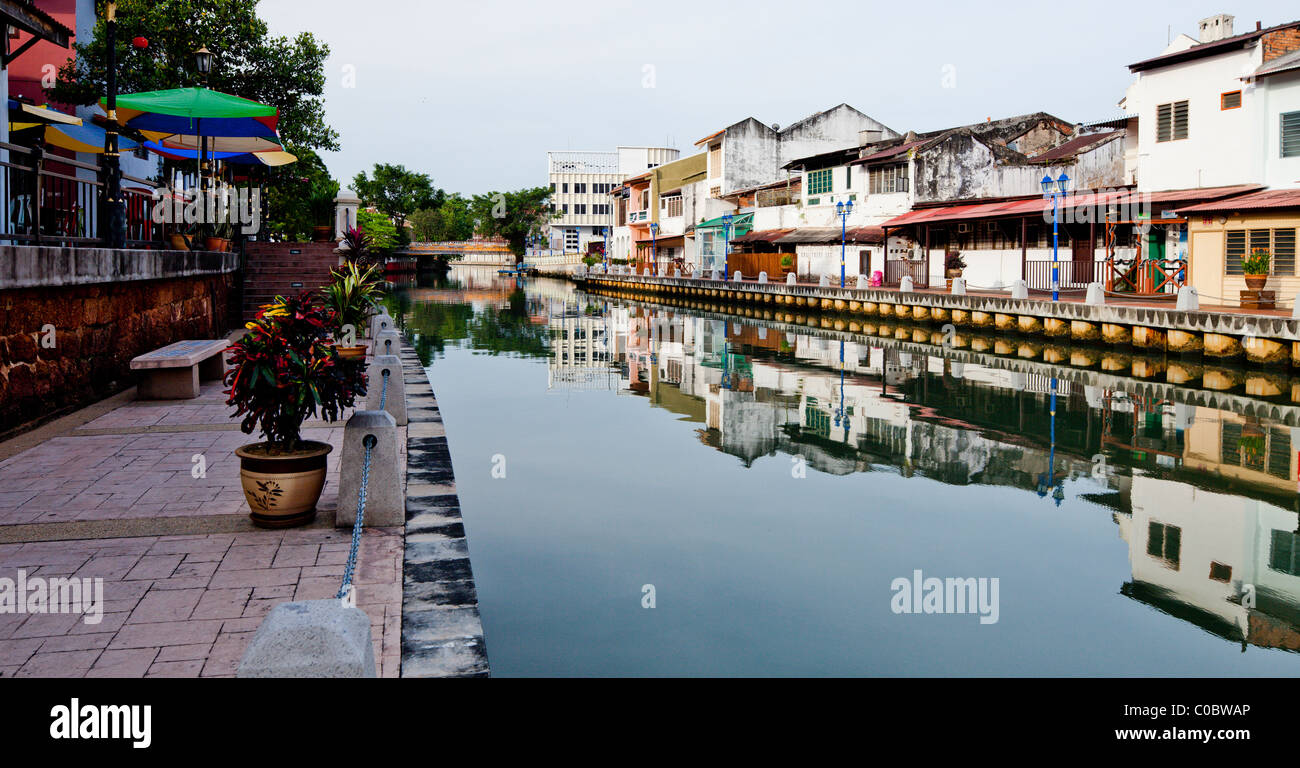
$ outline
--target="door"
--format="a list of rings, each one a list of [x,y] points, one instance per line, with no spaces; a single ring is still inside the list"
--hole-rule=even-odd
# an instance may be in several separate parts
[[[871,251],[868,249],[859,250],[859,261],[858,274],[863,276],[869,278],[871,274]]]
[[[1091,240],[1091,226],[1087,224],[1077,224],[1070,227],[1072,266],[1067,274],[1062,274],[1061,287],[1080,287],[1085,286],[1093,280],[1092,273],[1092,264],[1094,260],[1094,245]]]

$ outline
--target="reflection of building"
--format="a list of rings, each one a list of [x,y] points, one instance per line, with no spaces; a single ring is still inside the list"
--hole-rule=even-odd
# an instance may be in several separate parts
[[[551,335],[551,359],[548,371],[548,390],[612,390],[618,387],[618,374],[612,366],[609,344],[609,322],[605,317],[595,314],[570,313],[551,317],[548,322]]]

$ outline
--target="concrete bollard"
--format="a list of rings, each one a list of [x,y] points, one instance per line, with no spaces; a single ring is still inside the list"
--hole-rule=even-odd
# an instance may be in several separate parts
[[[691,275],[691,279],[700,279],[701,273],[699,269],[693,269]]]
[[[642,275],[645,276],[649,276],[651,275],[651,271],[649,267],[644,267],[643,270]]]
[[[964,363],[959,361],[953,361],[950,365],[950,371],[953,378],[959,380],[964,378]]]
[[[681,273],[679,268],[674,268],[673,273],[673,277],[675,278],[679,278],[681,277]]]
[[[339,469],[339,491],[335,520],[336,526],[350,528],[355,525],[358,496],[361,484],[367,438],[373,437],[375,442],[371,449],[371,464],[366,486],[366,501],[363,525],[367,527],[402,526],[405,522],[405,506],[398,474],[399,461],[397,423],[392,414],[381,410],[362,410],[354,412],[345,425]]]
[[[733,279],[735,282],[739,282],[743,281],[743,273],[738,270],[733,273]]]
[[[372,316],[370,320],[369,333],[369,338],[374,338],[382,331],[395,329],[396,325],[392,317],[388,315],[386,309],[377,314]]]
[[[854,275],[854,287],[858,289],[863,289],[867,287],[868,280],[865,275],[860,274]]]
[[[914,292],[914,281],[909,275],[905,275],[900,280],[900,285],[899,292]]]
[[[1176,311],[1199,311],[1199,296],[1197,290],[1191,286],[1182,286],[1178,291],[1176,303]]]
[[[381,354],[374,357],[367,370],[368,379],[367,410],[385,410],[392,415],[399,427],[408,424],[402,365],[399,357],[395,355],[385,355]],[[380,401],[384,391],[383,376],[385,371],[389,372],[384,409],[380,407]]]
[[[714,269],[711,271],[711,275],[710,279],[717,280],[721,279],[720,276],[720,270]]]
[[[767,272],[761,270],[758,276],[758,284],[767,284],[768,280]]]
[[[372,340],[372,344],[369,351],[372,356],[384,355],[397,355],[400,351],[401,342],[400,337],[395,330],[380,331]]]
[[[1088,285],[1085,303],[1089,305],[1100,306],[1105,305],[1105,294],[1102,284],[1098,282],[1092,282]]]
[[[350,678],[377,677],[369,617],[361,609],[337,599],[280,603],[265,618],[245,651],[237,669],[237,678]]]
[[[1028,290],[1026,281],[1022,279],[1018,279],[1012,283],[1011,290],[1011,299],[1028,299]]]
[[[819,277],[818,287],[829,287],[829,279],[827,275],[824,274]]]
[[[1297,295],[1293,304],[1293,311],[1292,315],[1293,319],[1300,319],[1300,294]]]
[[[951,295],[967,295],[966,286],[966,282],[964,278],[954,278],[952,284]]]
[[[791,286],[796,285],[797,280],[794,272],[787,273],[786,282],[786,286]]]

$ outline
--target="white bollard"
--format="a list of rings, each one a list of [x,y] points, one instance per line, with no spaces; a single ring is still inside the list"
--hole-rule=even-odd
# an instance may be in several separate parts
[[[720,275],[721,275],[720,271],[714,268],[711,272],[711,280],[717,280],[721,279]]]
[[[966,282],[964,278],[954,278],[952,284],[951,295],[967,295],[966,286]]]
[[[642,275],[645,276],[649,276],[651,275],[651,271],[649,267],[644,267]]]
[[[854,276],[854,287],[858,289],[863,289],[867,287],[867,279],[863,274],[858,274]]]
[[[1293,319],[1300,319],[1300,294],[1297,295],[1293,304],[1293,313],[1292,315]]]
[[[1090,282],[1087,288],[1085,303],[1088,305],[1101,306],[1105,304],[1105,295],[1103,285],[1099,282]]]
[[[693,269],[691,275],[691,279],[700,279],[701,273],[699,269]]]
[[[739,282],[743,281],[743,273],[738,270],[733,273],[733,279],[735,282]]]
[[[386,310],[382,310],[379,314],[373,315],[370,320],[369,333],[369,338],[374,338],[382,331],[395,329],[396,325],[392,317],[388,315]]]
[[[1011,285],[1011,299],[1028,299],[1028,290],[1026,281],[1022,279],[1018,279]]]
[[[1178,291],[1176,303],[1176,311],[1199,311],[1199,296],[1196,288],[1189,286],[1182,286]],[[1293,310],[1293,318],[1295,315],[1295,310]]]
[[[679,278],[681,277],[681,273],[679,268],[674,268],[673,273],[673,277],[675,278]]]
[[[787,274],[786,281],[786,285],[791,286],[796,285],[797,281],[796,279],[796,275],[793,271]]]
[[[367,368],[367,410],[384,410],[392,415],[398,426],[404,426],[408,423],[406,405],[403,370],[400,358],[395,355],[381,355],[376,356]],[[384,389],[384,373],[388,373],[386,395]],[[381,399],[385,403],[381,409]]]
[[[401,342],[400,337],[396,331],[391,329],[378,332],[372,340],[372,344],[369,351],[372,356],[387,355],[397,355],[400,351]]]
[[[827,275],[824,274],[820,276],[818,283],[819,287],[829,287],[829,279]]]
[[[758,276],[758,284],[767,284],[768,280],[767,272],[761,270]]]
[[[373,437],[370,466],[366,484],[366,498],[363,527],[381,527],[400,526],[405,523],[405,503],[398,474],[399,458],[397,424],[391,412],[378,410],[357,410],[345,424],[339,468],[339,488],[335,519],[336,526],[350,528],[355,525],[359,493],[361,486],[367,441]],[[389,397],[393,394],[390,381]]]
[[[910,275],[905,275],[900,280],[899,292],[914,292],[914,283]]]

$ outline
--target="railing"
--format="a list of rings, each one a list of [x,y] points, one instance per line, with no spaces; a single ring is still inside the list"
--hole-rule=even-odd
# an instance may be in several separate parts
[[[1029,260],[1025,262],[1024,278],[1030,291],[1051,291],[1053,264],[1058,269],[1059,291],[1086,291],[1088,284],[1101,281],[1105,265],[1105,261],[1077,261],[1066,258],[1055,261],[1050,260]]]
[[[632,211],[628,213],[628,222],[635,222],[646,221],[648,218],[648,211],[643,209],[642,210]]]
[[[1129,293],[1140,295],[1175,294],[1187,281],[1187,263],[1177,259],[1154,259],[1136,258],[1125,260],[1117,258],[1108,258],[1104,263],[1105,288],[1108,292]]]
[[[72,245],[98,244],[100,238],[99,207],[102,187],[100,166],[26,147],[0,142],[0,148],[9,152],[8,160],[0,161],[0,179],[4,192],[0,207],[0,240],[22,243]],[[162,241],[162,227],[152,221],[154,183],[124,175],[123,191],[126,202],[128,244],[156,244]],[[83,171],[94,173],[89,177]]]
[[[910,276],[915,288],[929,287],[929,270],[927,262],[922,260],[896,260],[892,259],[886,261],[886,267],[884,281],[885,286],[899,286],[902,276]]]

